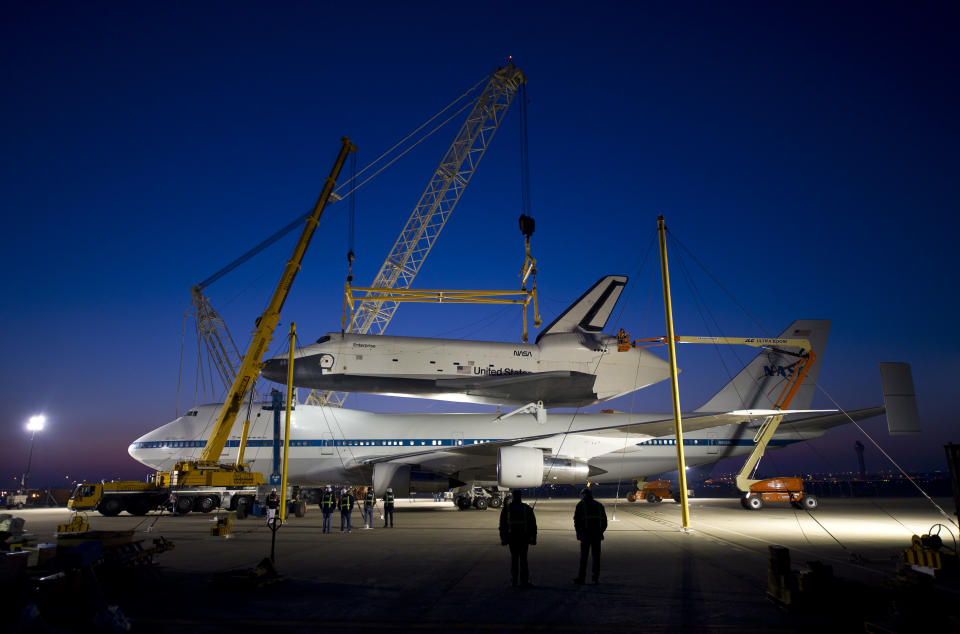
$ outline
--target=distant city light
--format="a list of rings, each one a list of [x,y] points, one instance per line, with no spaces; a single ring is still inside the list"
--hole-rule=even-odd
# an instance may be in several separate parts
[[[33,432],[40,431],[43,429],[45,422],[45,417],[41,415],[34,415],[36,416],[31,416],[27,424],[27,430]]]

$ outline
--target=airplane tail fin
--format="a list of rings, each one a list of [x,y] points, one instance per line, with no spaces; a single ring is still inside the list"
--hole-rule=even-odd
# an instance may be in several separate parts
[[[547,334],[572,332],[579,328],[588,333],[596,333],[601,331],[606,324],[627,282],[627,276],[619,275],[610,275],[602,278],[597,282],[552,322],[537,336],[536,343]]]
[[[760,408],[771,409],[796,367],[797,358],[770,350],[764,350],[706,403],[695,411],[704,412],[713,412]],[[809,340],[816,357],[815,361],[789,405],[790,409],[808,409],[811,404],[831,324],[830,320],[797,320],[781,334],[780,338],[801,338]]]

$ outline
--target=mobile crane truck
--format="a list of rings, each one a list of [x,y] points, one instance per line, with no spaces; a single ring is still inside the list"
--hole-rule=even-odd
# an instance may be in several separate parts
[[[266,352],[280,318],[280,313],[324,209],[331,197],[338,177],[347,157],[356,147],[347,137],[343,137],[339,154],[310,215],[306,219],[306,224],[267,307],[257,319],[250,343],[199,459],[177,463],[170,472],[159,472],[148,482],[120,481],[78,485],[67,505],[74,510],[94,509],[106,516],[114,516],[125,510],[135,515],[141,515],[171,502],[180,514],[196,510],[208,512],[222,506],[235,510],[238,504],[251,505],[264,481],[262,473],[252,471],[242,460],[250,422],[245,420],[238,456],[234,464],[220,464],[220,458],[245,397],[249,394],[258,375]]]

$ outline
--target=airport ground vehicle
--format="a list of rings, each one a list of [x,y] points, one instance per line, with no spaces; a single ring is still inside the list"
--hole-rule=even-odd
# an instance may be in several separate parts
[[[643,499],[650,503],[658,503],[665,499],[674,499],[670,481],[666,480],[657,480],[644,483],[641,487],[639,482],[636,490],[627,495],[629,502],[635,502],[639,499]]]
[[[20,509],[27,505],[28,495],[24,492],[15,492],[7,495],[4,500],[4,504],[7,510],[15,508]]]
[[[468,510],[472,508],[479,510],[485,510],[489,507],[494,509],[502,507],[505,501],[502,493],[498,489],[491,493],[479,485],[472,487],[463,487],[463,490],[454,491],[453,500],[459,510]]]
[[[153,482],[127,481],[78,484],[68,503],[68,508],[75,510],[95,510],[106,516],[116,516],[124,510],[133,515],[143,515],[150,511],[169,506],[171,511],[181,514],[196,511],[206,513],[221,508],[236,510],[239,504],[251,509],[255,500],[263,497],[270,487],[261,486],[233,487],[202,487],[174,488]]]
[[[765,502],[788,502],[796,509],[815,510],[819,505],[819,500],[813,495],[805,492],[801,478],[793,477],[780,477],[762,480],[751,485],[749,491],[740,500],[742,506],[749,510],[759,510]]]

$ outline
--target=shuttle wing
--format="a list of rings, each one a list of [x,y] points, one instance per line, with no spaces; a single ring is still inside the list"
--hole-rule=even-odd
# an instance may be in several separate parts
[[[439,390],[460,393],[497,400],[507,403],[526,403],[540,401],[549,402],[551,407],[574,407],[597,401],[597,396],[593,388],[597,376],[573,371],[550,371],[527,374],[485,377],[473,380],[455,379],[436,379],[435,384]]]

